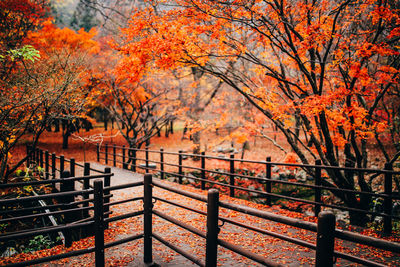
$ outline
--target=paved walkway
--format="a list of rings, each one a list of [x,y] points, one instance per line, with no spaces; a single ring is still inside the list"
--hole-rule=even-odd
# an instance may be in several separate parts
[[[226,223],[221,228],[220,238],[244,247],[273,261],[278,262],[286,266],[308,266],[314,264],[314,251],[274,238],[243,229]],[[201,259],[205,260],[205,240],[156,216],[153,216],[153,232],[157,233],[169,241]],[[281,224],[260,219],[247,215],[221,209],[220,214],[225,217],[261,228],[305,240],[314,243],[315,239],[315,234],[306,231],[288,227]],[[142,240],[138,240],[112,248],[106,250],[107,265],[114,266],[142,266],[143,244]],[[110,228],[106,234],[106,239],[112,241],[134,234],[143,233],[143,223],[141,216],[110,224]],[[205,231],[206,226],[204,216],[157,201],[153,208],[159,210],[199,229]],[[162,266],[194,266],[190,261],[153,239],[153,256],[156,263]],[[218,265],[223,266],[258,266],[258,264],[226,249],[219,247],[218,254]],[[184,205],[190,206],[198,210],[206,211],[206,204],[154,187],[154,195],[166,199],[176,201]],[[143,179],[143,175],[118,168],[111,168],[114,175],[111,179],[111,185],[116,185],[139,181]],[[383,254],[379,251],[356,247],[342,242],[336,242],[336,248],[347,247],[345,251],[353,255],[364,255],[373,253],[375,259],[386,255],[393,260],[399,259],[388,254]],[[93,253],[89,255],[85,255],[69,259],[68,262],[58,262],[47,265],[51,266],[94,266],[94,257]],[[120,200],[143,195],[143,186],[130,188],[113,192],[112,201]],[[263,210],[280,214],[287,212],[275,207],[269,207],[221,195],[222,200],[237,204],[246,205]],[[143,209],[141,200],[112,207],[113,216]],[[172,186],[205,195],[207,192],[190,187],[166,181],[162,181]],[[345,261],[339,260],[336,266],[351,266]],[[92,163],[92,167],[98,169],[104,169],[104,165]],[[400,261],[391,263],[397,265]]]

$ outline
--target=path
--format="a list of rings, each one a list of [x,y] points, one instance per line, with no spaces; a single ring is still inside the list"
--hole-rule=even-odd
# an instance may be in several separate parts
[[[314,264],[314,251],[274,238],[255,233],[226,223],[221,228],[219,238],[227,240],[263,256],[270,260],[278,262],[286,266],[306,266]],[[205,260],[205,240],[156,216],[153,216],[153,231],[159,234],[166,239],[201,259]],[[268,221],[239,213],[220,209],[220,215],[254,226],[305,240],[314,243],[316,234],[288,227],[281,224]],[[138,240],[106,250],[106,258],[110,266],[143,266],[143,240]],[[153,208],[159,210],[199,229],[205,232],[205,217],[198,214],[157,201]],[[190,261],[153,239],[153,253],[154,261],[161,266],[194,266]],[[118,222],[111,223],[107,235],[110,241],[117,240],[126,236],[143,232],[142,216]],[[222,266],[258,266],[258,264],[235,253],[229,251],[219,246],[218,255],[218,263]],[[206,211],[206,204],[154,187],[153,195],[175,201],[202,211]],[[116,185],[139,181],[143,178],[143,175],[118,168],[111,168],[114,175],[111,179],[111,185]],[[51,266],[93,266],[94,260],[94,255],[85,255],[69,259],[68,262],[58,262],[47,265]],[[221,195],[222,200],[237,204],[246,205],[256,208],[280,214],[288,213],[275,206],[269,207]],[[143,186],[130,188],[113,192],[112,201],[143,195]],[[142,200],[137,202],[121,204],[112,208],[114,216],[142,209]],[[207,192],[190,187],[166,181],[162,181],[172,186],[205,195]],[[354,255],[364,255],[372,252],[351,246],[345,251]],[[104,169],[104,165],[92,163],[92,167],[98,169]],[[338,261],[338,266],[350,266],[346,261]],[[338,241],[335,248],[350,246]],[[372,251],[378,257],[382,255],[380,251]]]

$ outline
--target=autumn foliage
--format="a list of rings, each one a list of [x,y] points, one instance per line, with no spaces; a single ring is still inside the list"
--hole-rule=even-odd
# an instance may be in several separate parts
[[[0,41],[1,68],[0,85],[0,122],[2,126],[0,132],[0,175],[4,183],[9,175],[23,162],[18,162],[12,166],[7,163],[10,156],[9,152],[25,134],[31,133],[34,145],[40,135],[53,119],[65,116],[73,116],[83,111],[86,105],[84,100],[88,93],[79,90],[85,82],[88,56],[98,52],[98,44],[91,39],[97,33],[93,30],[89,34],[83,31],[75,32],[67,28],[61,29],[52,24],[51,18],[46,18],[47,1],[2,1],[0,5],[5,5],[1,12],[1,25],[8,29],[1,32]]]
[[[383,139],[393,134],[386,129],[394,122],[387,115],[385,120],[381,113],[390,113],[387,98],[398,90],[398,69],[399,47],[395,44],[399,38],[399,11],[394,3],[386,1],[283,1],[234,1],[229,3],[214,1],[179,0],[176,8],[164,7],[162,2],[150,1],[153,6],[135,13],[128,26],[122,30],[122,36],[129,41],[117,48],[126,55],[122,62],[123,71],[131,74],[134,80],[157,68],[161,70],[195,67],[225,83],[238,93],[265,117],[254,122],[259,129],[269,121],[285,136],[287,142],[303,163],[308,163],[314,159],[321,159],[324,165],[335,165],[344,164],[349,167],[369,167],[369,158],[367,146],[368,140],[375,139],[387,162],[397,159],[396,151],[383,146]],[[326,185],[371,191],[371,180],[351,174],[331,172],[328,180],[324,181]],[[363,197],[359,201],[353,193],[339,196],[350,206],[360,208],[370,205],[371,197]]]

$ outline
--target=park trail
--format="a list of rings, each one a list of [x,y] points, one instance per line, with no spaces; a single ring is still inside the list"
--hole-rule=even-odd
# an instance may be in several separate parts
[[[314,259],[315,251],[302,247],[226,223],[221,226],[219,237],[285,266],[309,266],[314,265]],[[157,233],[167,240],[200,259],[205,260],[205,240],[165,220],[153,215],[153,232]],[[315,243],[315,234],[304,230],[290,227],[277,223],[221,208],[220,215],[234,220],[267,230]],[[105,250],[106,266],[146,266],[143,262],[143,240],[141,239],[110,248]],[[106,237],[106,243],[143,232],[143,216],[141,216],[110,223]],[[205,216],[164,203],[160,201],[156,201],[153,208],[161,211],[183,222],[191,225],[205,232],[206,228]],[[156,264],[169,267],[194,266],[193,263],[170,249],[153,238],[153,259]],[[219,246],[218,251],[218,266],[261,266],[259,264]],[[206,211],[206,204],[156,187],[153,190],[153,195],[204,211]],[[111,169],[114,174],[111,178],[111,185],[117,185],[140,181],[143,179],[143,175],[115,167]],[[371,259],[376,259],[382,256],[381,252],[364,248],[360,248],[342,241],[336,241],[336,249],[358,256],[364,255]],[[94,253],[84,255],[40,265],[41,266],[94,266]],[[286,211],[276,206],[271,207],[221,195],[220,199],[228,202],[260,209],[266,211],[284,215]],[[116,201],[134,197],[143,196],[143,186],[114,191],[111,201]],[[114,216],[143,209],[143,201],[135,201],[111,207]],[[171,186],[206,196],[207,192],[187,186],[163,180],[162,182]],[[336,266],[355,266],[343,260],[338,260]],[[92,168],[103,170],[106,166],[96,163],[91,163]],[[298,214],[299,219],[304,217]]]

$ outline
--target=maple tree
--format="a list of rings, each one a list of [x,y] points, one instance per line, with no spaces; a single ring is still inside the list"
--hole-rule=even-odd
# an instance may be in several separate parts
[[[164,74],[147,73],[144,75],[139,71],[131,73],[125,71],[125,64],[136,64],[130,60],[126,62],[127,58],[116,53],[108,48],[103,49],[103,57],[97,61],[97,70],[93,72],[88,86],[96,88],[96,92],[91,97],[114,118],[118,129],[131,148],[140,148],[145,144],[149,144],[152,137],[160,132],[161,128],[169,123],[173,117],[173,99],[168,99],[168,94],[171,90]],[[113,43],[112,47],[118,50],[118,46]]]
[[[16,162],[13,166],[9,166],[10,152],[17,143],[25,134],[30,133],[33,146],[37,143],[39,136],[55,118],[66,118],[71,119],[83,110],[87,104],[84,100],[87,93],[78,90],[85,81],[84,70],[87,63],[86,54],[92,54],[98,51],[97,43],[91,39],[97,33],[93,31],[87,33],[83,31],[75,32],[67,28],[59,29],[45,15],[47,1],[4,1],[8,3],[1,17],[3,20],[1,24],[9,28],[1,37],[1,58],[2,68],[0,90],[0,120],[1,124],[0,133],[0,175],[2,182],[7,182],[7,178],[18,166],[22,164],[24,159]]]
[[[308,164],[313,159],[321,159],[324,165],[355,167],[369,167],[368,140],[374,137],[379,144],[387,133],[386,128],[392,123],[390,118],[383,120],[384,116],[379,116],[379,112],[388,107],[384,99],[398,88],[399,56],[397,42],[400,36],[398,7],[392,1],[364,1],[350,0],[337,2],[328,0],[312,1],[293,1],[287,0],[265,1],[222,1],[178,0],[175,7],[163,6],[163,1],[150,1],[151,7],[134,13],[128,26],[121,31],[130,43],[124,47],[125,54],[142,64],[141,68],[177,69],[185,67],[194,67],[223,81],[240,94],[266,118],[259,123],[265,124],[266,119],[272,121],[274,125],[285,137],[287,142],[302,162]],[[324,181],[325,185],[349,189],[372,190],[373,177],[360,176],[353,172],[340,172],[332,170]],[[371,196],[335,192],[348,206],[363,209],[371,204]],[[381,151],[388,162],[395,160],[398,155],[395,151],[388,151],[382,144]],[[365,224],[365,217],[355,212],[350,212],[352,223]],[[137,72],[136,64],[125,66],[127,72]]]

